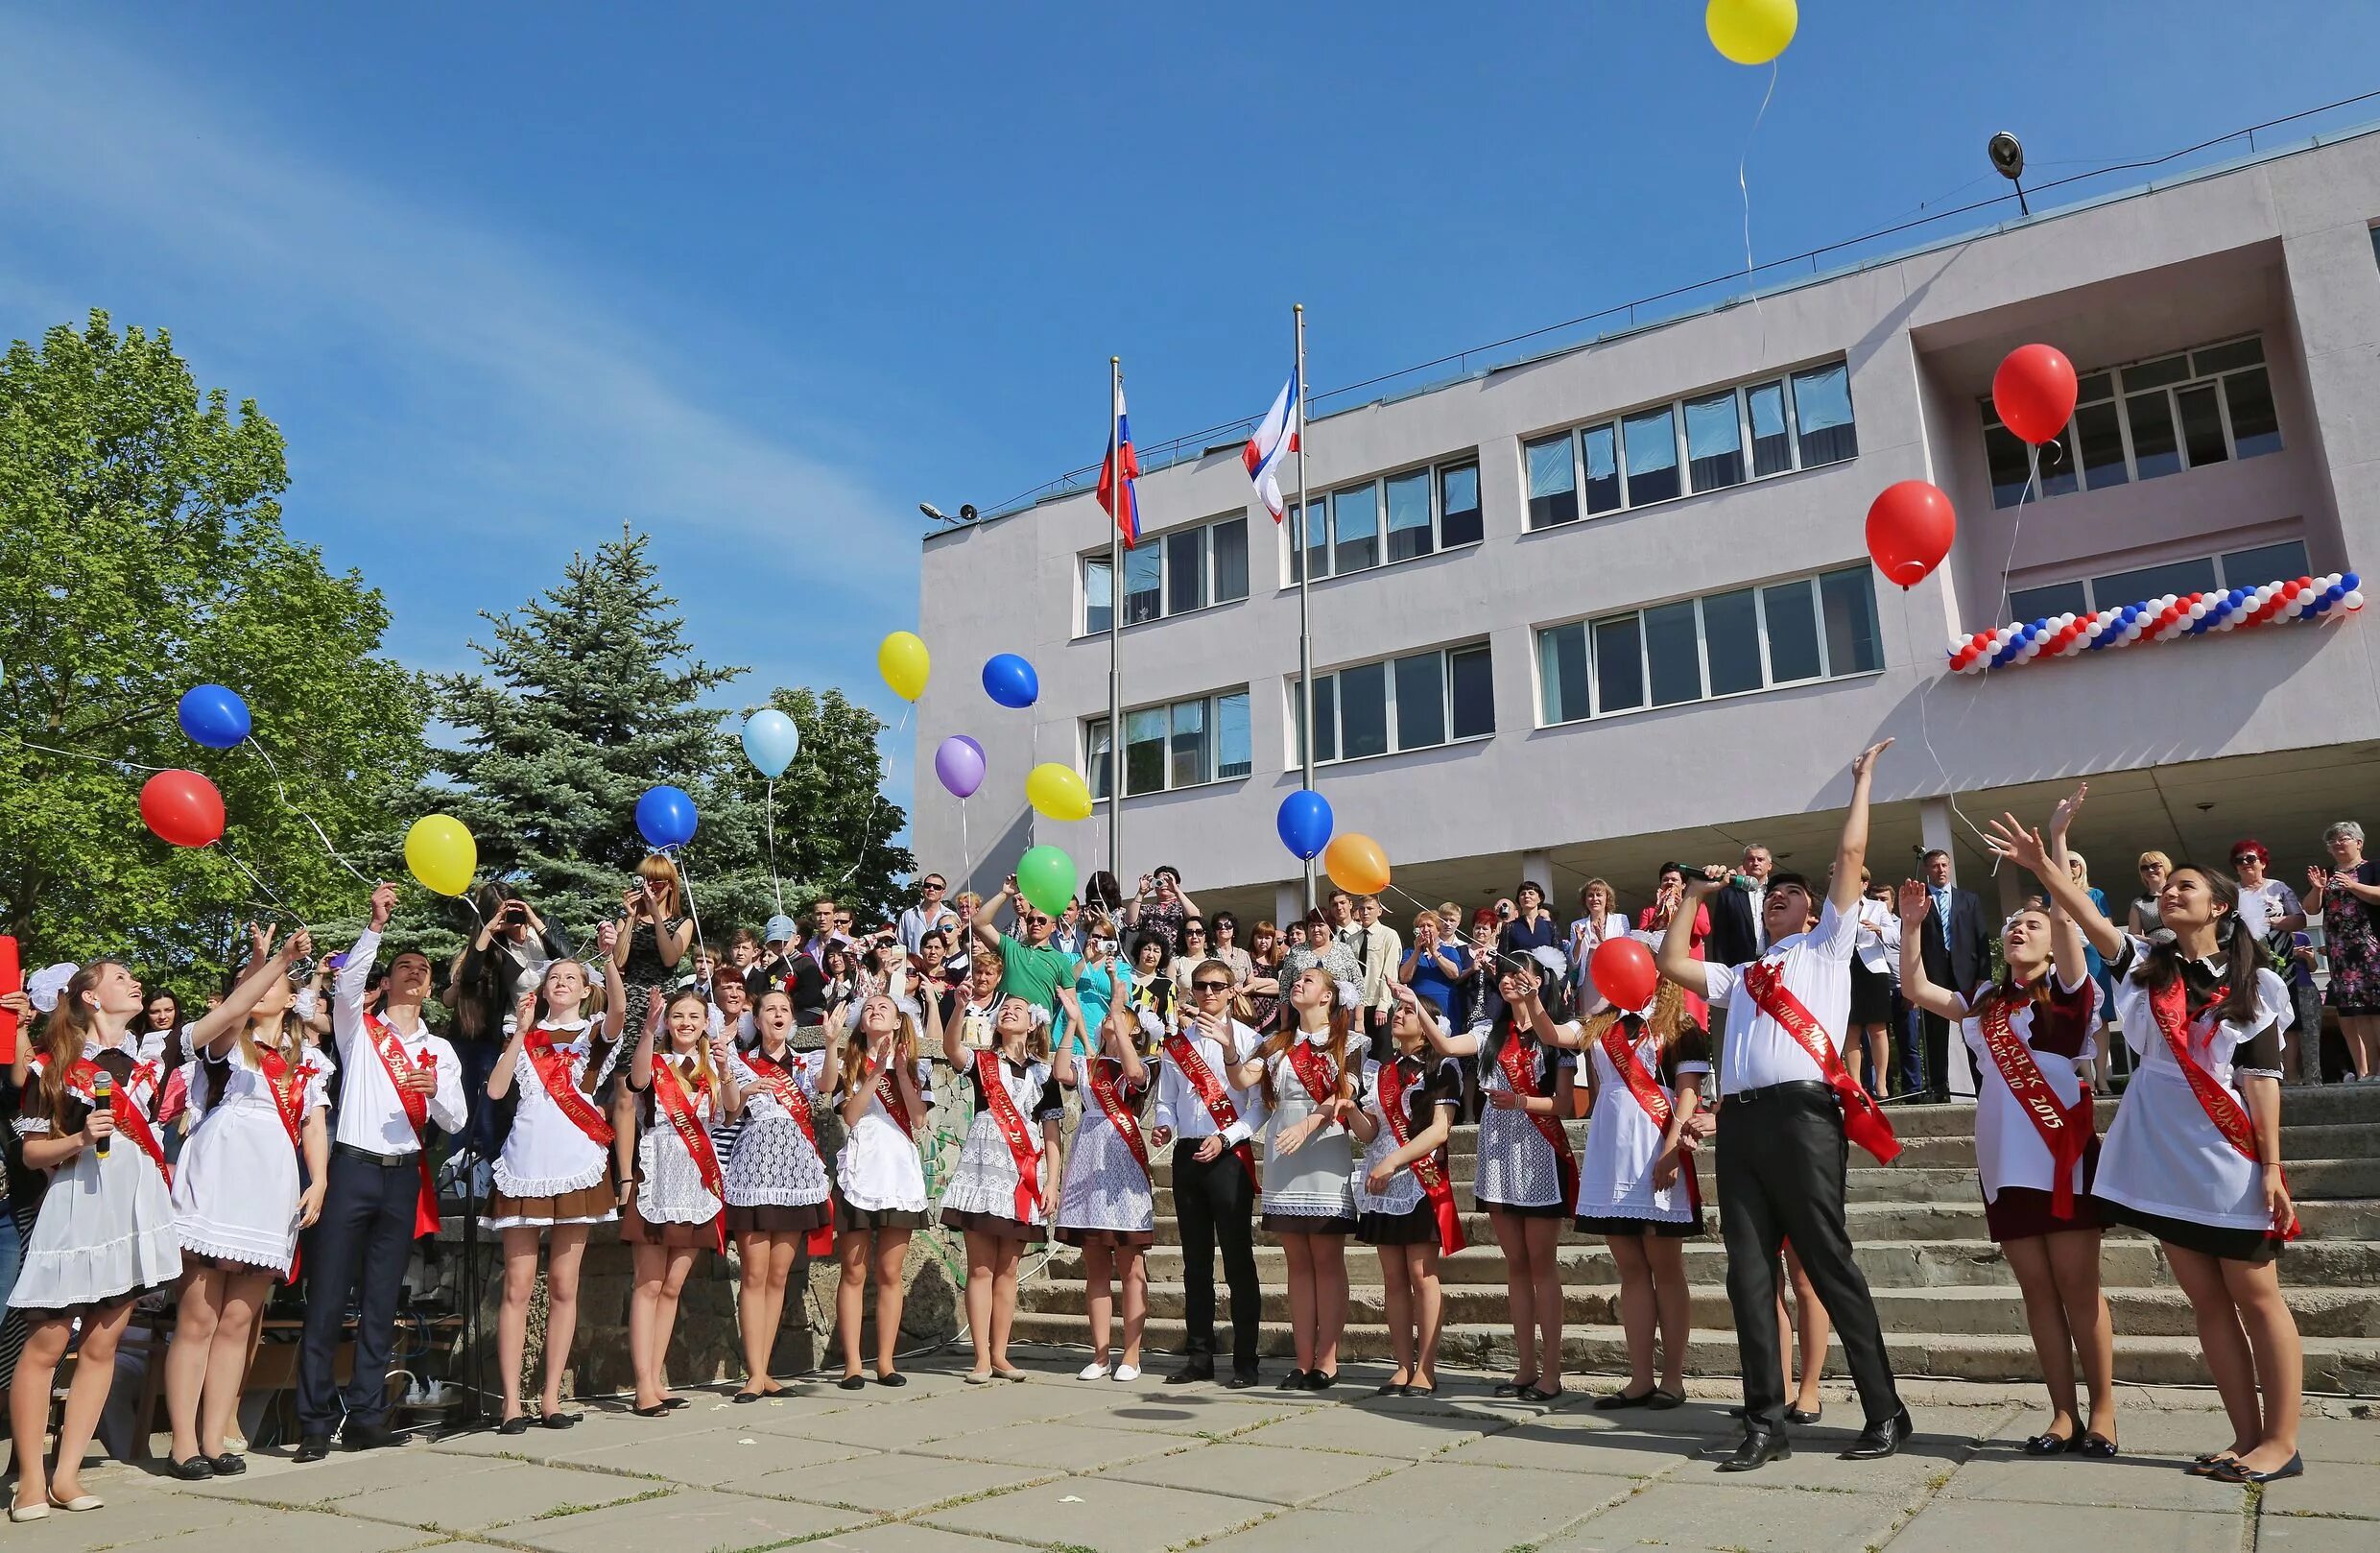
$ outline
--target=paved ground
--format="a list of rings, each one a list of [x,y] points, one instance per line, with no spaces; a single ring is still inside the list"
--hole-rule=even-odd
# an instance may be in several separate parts
[[[1925,1553],[1941,1550],[2368,1553],[2380,1544],[2380,1409],[2332,1402],[2303,1431],[2309,1476],[2260,1494],[2187,1477],[2179,1464],[2225,1437],[2202,1394],[2126,1391],[2119,1462],[2031,1461],[2014,1446],[2040,1420],[2031,1399],[2001,1389],[1937,1383],[1911,1386],[1919,1436],[1902,1456],[1880,1464],[1837,1461],[1854,1415],[1848,1392],[1830,1388],[1825,1424],[1797,1432],[1797,1455],[1752,1476],[1718,1477],[1701,1451],[1735,1432],[1712,1398],[1665,1415],[1596,1415],[1576,1392],[1553,1406],[1493,1401],[1480,1376],[1447,1374],[1437,1400],[1372,1398],[1384,1372],[1355,1367],[1325,1396],[1074,1381],[1083,1354],[1043,1349],[1023,1355],[1030,1382],[970,1389],[950,1358],[920,1367],[906,1389],[847,1393],[816,1383],[762,1404],[729,1405],[722,1393],[689,1393],[691,1405],[655,1422],[597,1402],[577,1428],[503,1438],[490,1433],[298,1466],[260,1454],[246,1476],[189,1487],[131,1467],[93,1468],[85,1486],[110,1499],[105,1511],[5,1529],[11,1546],[73,1551],[149,1546],[156,1553],[390,1553],[502,1547],[549,1553],[728,1552],[800,1543],[852,1553],[990,1553],[1018,1545],[1144,1553],[1195,1545],[1233,1553],[1538,1549],[1551,1553],[1646,1548]]]

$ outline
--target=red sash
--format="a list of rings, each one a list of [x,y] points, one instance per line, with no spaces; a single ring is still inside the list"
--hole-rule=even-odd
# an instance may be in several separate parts
[[[1240,1117],[1223,1084],[1180,1031],[1167,1034],[1161,1046],[1198,1096],[1220,1133],[1240,1121]],[[1250,1146],[1244,1141],[1231,1149],[1253,1184],[1258,1179]]]
[[[1979,1023],[1987,1054],[2021,1111],[2027,1116],[2052,1159],[2054,1175],[2052,1214],[2066,1220],[2073,1215],[2075,1167],[2084,1157],[2094,1131],[2094,1094],[2085,1083],[2074,1107],[2066,1108],[2041,1071],[2036,1054],[2013,1031],[2006,997],[1996,997]]]
[[[1288,1063],[1317,1108],[1326,1108],[1336,1099],[1339,1078],[1333,1061],[1300,1035],[1293,1034],[1287,1049]]]
[[[1889,1121],[1872,1096],[1849,1075],[1833,1042],[1800,1000],[1783,983],[1780,968],[1763,960],[1745,968],[1742,984],[1761,1012],[1773,1019],[1819,1066],[1827,1085],[1835,1090],[1842,1108],[1845,1136],[1881,1163],[1890,1163],[1902,1151]]]
[[[652,1089],[656,1106],[695,1165],[704,1189],[721,1201],[723,1212],[712,1220],[719,1248],[723,1255],[726,1248],[724,1212],[725,1201],[724,1177],[708,1130],[695,1111],[693,1100],[671,1061],[659,1059],[654,1061]],[[695,1091],[707,1098],[711,1091],[707,1077],[699,1075]]]
[[[153,1161],[170,1187],[174,1176],[159,1140],[148,1115],[131,1094],[131,1085],[111,1083],[108,1111],[115,1129],[130,1138]],[[90,1103],[95,1081],[101,1069],[91,1059],[79,1059],[66,1069],[65,1084],[70,1092]],[[153,1065],[135,1063],[135,1077]]]
[[[306,1069],[303,1063],[292,1065],[280,1052],[259,1047],[256,1051],[257,1066],[273,1101],[275,1111],[294,1148],[302,1153],[302,1136]]]
[[[1153,1179],[1147,1146],[1138,1116],[1124,1099],[1120,1087],[1121,1064],[1109,1058],[1098,1057],[1090,1061],[1086,1087],[1113,1131],[1122,1138],[1146,1178]]]
[[[1463,1251],[1467,1244],[1450,1182],[1440,1158],[1435,1152],[1414,1159],[1408,1166],[1421,1185],[1437,1219],[1441,1253],[1450,1255]],[[1377,1081],[1382,1113],[1393,1140],[1400,1150],[1411,1141],[1411,1124],[1405,1102],[1407,1086],[1399,1063],[1392,1062],[1380,1065]]]
[[[1035,1223],[1042,1199],[1038,1182],[1039,1152],[1029,1124],[1006,1085],[1005,1060],[994,1050],[976,1054],[974,1073],[986,1100],[987,1111],[994,1122],[1010,1153],[1018,1177],[1013,1196],[1014,1219],[1028,1225]],[[987,1076],[982,1069],[988,1061],[994,1070]]]
[[[395,1031],[380,1015],[366,1014],[366,1031],[396,1094],[419,1149],[417,1159],[419,1181],[414,1236],[436,1235],[440,1226],[438,1201],[427,1151],[428,1097],[407,1089],[398,1082],[401,1068],[413,1066]],[[435,1056],[425,1049],[419,1066],[435,1069]]]
[[[755,1077],[758,1087],[788,1111],[815,1151],[817,1147],[814,1115],[807,1096],[786,1067],[782,1067],[756,1049],[746,1063]],[[805,1249],[813,1256],[833,1254],[834,1230],[830,1224],[808,1230]],[[789,1051],[787,1061],[789,1065],[793,1057]]]
[[[892,1071],[888,1068],[876,1074],[874,1082],[876,1095],[905,1135],[915,1144],[916,1125]]]
[[[2186,1038],[2188,1017],[2186,990],[2178,975],[2163,988],[2150,991],[2149,1003],[2154,1019],[2199,1103],[2225,1140],[2242,1156],[2261,1166],[2253,1121],[2236,1095],[2222,1085],[2190,1054]],[[2298,1238],[2303,1229],[2293,1211],[2291,1223],[2277,1234],[2284,1242]],[[2228,994],[2228,987],[2219,987],[2212,993],[2209,1002],[2220,1004]]]
[[[1639,1106],[1665,1135],[1676,1110],[1672,1096],[1644,1064],[1635,1045],[1627,1038],[1626,1029],[1632,1016],[1623,1015],[1607,1024],[1600,1036],[1601,1050]],[[1681,1150],[1679,1163],[1691,1207],[1699,1214],[1702,1207],[1693,1159]]]
[[[1575,1208],[1579,1170],[1566,1132],[1558,1117],[1522,1111],[1522,1114],[1535,1129],[1555,1154],[1562,1208],[1568,1212]],[[1533,1063],[1517,1031],[1510,1032],[1498,1056],[1498,1064],[1513,1093],[1526,1099],[1543,1097],[1536,1086]]]
[[[568,1049],[555,1046],[548,1031],[541,1028],[531,1031],[524,1040],[524,1050],[542,1087],[562,1114],[597,1148],[608,1150],[616,1138],[614,1130],[574,1081],[572,1071],[574,1057]]]

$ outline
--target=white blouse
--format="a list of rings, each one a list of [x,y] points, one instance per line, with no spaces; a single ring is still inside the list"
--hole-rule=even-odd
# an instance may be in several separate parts
[[[2048,1192],[2055,1189],[2055,1162],[2037,1129],[2015,1098],[1988,1052],[1980,1017],[1969,1015],[1961,1022],[1964,1039],[1974,1054],[1980,1073],[1976,1135],[1978,1176],[1986,1202],[1996,1202],[2001,1190],[2011,1186]],[[2038,1018],[2030,998],[2010,1015],[2011,1032],[2033,1051],[2036,1065],[2062,1108],[2071,1111],[2083,1091],[2093,1058],[2099,1012],[2099,987],[2085,974],[2077,988],[2059,978],[2053,992],[2059,1002],[2046,1020]],[[2063,1045],[2080,1034],[2080,1054],[2072,1057],[2038,1048],[2037,1041],[2060,1038]],[[2082,1191],[2084,1162],[2078,1159],[2072,1166],[2072,1188]]]
[[[869,1107],[851,1127],[837,1158],[837,1190],[853,1208],[863,1211],[924,1211],[928,1204],[917,1140],[903,1130],[885,1106],[882,1096],[871,1081]],[[932,1105],[932,1069],[929,1061],[917,1060],[914,1075],[921,1111],[912,1119],[922,1125]]]
[[[492,1174],[497,1188],[512,1198],[554,1197],[602,1183],[609,1164],[610,1149],[590,1139],[561,1110],[538,1076],[525,1047],[515,1055],[512,1081],[519,1102]],[[592,1081],[587,1078],[588,1066],[603,1030],[599,1018],[546,1022],[543,1026],[558,1052],[567,1053],[569,1081],[583,1093],[601,1086],[627,1043],[614,1041]]]
[[[258,1106],[277,1115],[278,1107],[261,1071],[249,1063],[245,1046],[235,1039],[225,1058],[229,1069],[223,1096],[212,1096],[205,1062],[194,1057],[183,1064],[189,1111],[202,1120],[219,1109]],[[320,1046],[306,1045],[297,1063],[302,1087],[302,1115],[329,1106],[327,1083],[336,1065],[329,1053]]]

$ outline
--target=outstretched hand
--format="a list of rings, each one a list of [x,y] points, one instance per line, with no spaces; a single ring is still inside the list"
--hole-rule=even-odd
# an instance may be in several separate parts
[[[2012,862],[2039,876],[2049,869],[2047,848],[2039,832],[2027,827],[2012,815],[2004,813],[2002,817],[1987,822],[1987,846],[1994,856]]]
[[[1870,776],[1879,755],[1894,742],[1892,738],[1888,737],[1865,749],[1852,762],[1851,774],[1855,779]]]
[[[1897,888],[1898,914],[1905,930],[1908,926],[1924,921],[1932,911],[1931,890],[1924,882],[1916,880],[1904,880]]]
[[[2053,839],[2061,838],[2067,834],[2076,816],[2082,808],[2088,792],[2088,782],[2080,783],[2075,792],[2057,804],[2047,833]]]

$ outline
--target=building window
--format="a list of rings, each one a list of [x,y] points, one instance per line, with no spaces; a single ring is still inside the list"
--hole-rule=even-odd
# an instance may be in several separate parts
[[[1252,765],[1249,691],[1241,688],[1126,711],[1124,718],[1127,797],[1178,789],[1249,776]],[[1108,797],[1108,721],[1102,716],[1084,724],[1084,763],[1094,799]]]
[[[1490,736],[1494,731],[1492,662],[1486,643],[1416,653],[1315,676],[1316,764],[1432,747]],[[1303,721],[1299,681],[1294,677],[1288,681],[1293,737],[1292,762],[1303,762]]]
[[[2165,595],[2247,588],[2310,575],[2309,556],[2302,540],[2289,540],[2208,556],[2156,563],[2078,581],[2048,584],[2011,590],[2007,599],[2011,621],[2023,622],[2068,613],[2082,615],[2098,609],[2116,609]]]
[[[1801,682],[1877,672],[1883,663],[1869,567],[1857,566],[1754,587],[1739,588],[1595,619],[1541,628],[1536,633],[1540,727],[1647,707],[1674,705]]]
[[[1144,537],[1139,544],[1124,552],[1124,624],[1129,626],[1247,598],[1249,579],[1247,519],[1234,516],[1213,522]],[[1084,635],[1108,631],[1113,593],[1109,554],[1104,550],[1082,558]]]
[[[2184,470],[2280,451],[2283,445],[2260,337],[2252,336],[2080,377],[2077,410],[2063,436],[2039,449],[2040,483],[2034,499],[2158,478]],[[2010,508],[2024,498],[2032,466],[2026,445],[2000,423],[1987,399],[1982,402],[1987,456],[1995,507]]]
[[[1296,504],[1291,504],[1284,522],[1291,537],[1287,583],[1295,585],[1307,566],[1316,580],[1423,557],[1440,550],[1481,542],[1483,531],[1476,458],[1419,467],[1315,494],[1302,519]],[[1295,542],[1301,529],[1306,542],[1302,547]]]
[[[1839,362],[1776,379],[1703,394],[1522,444],[1528,495],[1528,528],[1537,530],[1692,493],[1715,490],[1853,457],[1857,452],[1846,365]]]

